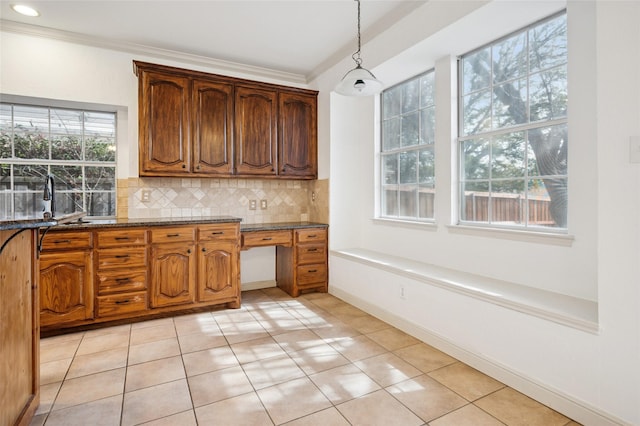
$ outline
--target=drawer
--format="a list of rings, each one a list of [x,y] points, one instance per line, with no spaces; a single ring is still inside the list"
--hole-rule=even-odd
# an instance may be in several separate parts
[[[118,268],[142,268],[146,267],[146,247],[142,246],[138,247],[130,247],[125,249],[117,248],[96,250],[97,261],[98,270]]]
[[[130,245],[143,245],[147,244],[147,232],[143,229],[122,229],[124,230],[119,230],[97,231],[97,246],[100,248]]]
[[[258,247],[265,246],[273,246],[275,245],[291,247],[292,245],[292,233],[288,230],[279,230],[275,231],[258,231],[242,232],[242,248]]]
[[[297,264],[325,263],[327,258],[326,247],[326,243],[309,243],[296,246]]]
[[[151,229],[151,243],[191,242],[195,241],[195,227],[159,227]]]
[[[296,230],[296,243],[304,243],[309,242],[320,241],[327,242],[327,230],[322,228],[312,228],[308,229],[300,229]]]
[[[145,290],[146,288],[147,276],[146,269],[138,270],[131,270],[127,269],[126,271],[113,271],[101,272],[97,274],[97,278],[98,292],[100,295],[112,293],[119,293]]]
[[[98,317],[104,317],[128,314],[134,312],[145,311],[147,308],[147,292],[134,292],[136,293],[131,293],[107,296],[101,296],[97,297],[97,311]]]
[[[42,250],[56,250],[79,249],[86,249],[92,247],[92,234],[88,231],[61,231],[63,232],[54,231],[46,234],[42,243]]]
[[[219,225],[204,225],[198,226],[198,241],[217,240],[237,240],[239,235],[239,224],[221,224]]]
[[[297,286],[303,286],[307,284],[318,283],[322,283],[327,281],[327,265],[323,263],[324,264],[316,264],[297,266]]]

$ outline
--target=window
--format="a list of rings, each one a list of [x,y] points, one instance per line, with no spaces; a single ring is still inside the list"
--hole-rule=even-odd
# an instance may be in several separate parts
[[[459,133],[458,144],[460,164],[459,213],[460,222],[524,228],[567,229],[567,144],[567,37],[566,14],[562,13],[537,23],[486,46],[462,56],[459,62]]]
[[[56,216],[85,210],[89,216],[107,217],[115,216],[116,184],[116,113],[80,110],[8,103],[0,103],[0,218],[16,218],[39,215],[42,210],[43,188],[47,174],[54,175],[56,194]]]
[[[406,220],[432,220],[434,216],[435,179],[434,174],[435,103],[434,90],[434,72],[433,70],[388,89],[382,93],[381,180],[381,201],[380,216],[384,218],[394,218]]]

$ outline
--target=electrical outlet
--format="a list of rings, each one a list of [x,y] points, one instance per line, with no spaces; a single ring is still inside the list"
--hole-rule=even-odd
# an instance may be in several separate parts
[[[406,289],[404,285],[401,285],[400,288],[400,299],[405,300],[406,300],[407,296],[406,295]]]
[[[150,198],[151,190],[147,189],[143,190],[142,189],[142,193],[141,200],[143,202],[149,202],[150,200]]]
[[[249,209],[252,210],[256,210],[257,206],[257,204],[256,200],[250,200],[249,203]]]
[[[265,209],[267,209],[267,201],[268,200],[264,199],[260,201],[260,208],[264,210]]]

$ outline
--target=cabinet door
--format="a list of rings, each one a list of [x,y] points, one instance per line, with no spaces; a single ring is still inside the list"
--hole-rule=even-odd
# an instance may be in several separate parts
[[[241,87],[236,87],[235,102],[235,172],[240,175],[276,175],[277,135],[277,95],[276,91],[255,88]]]
[[[140,176],[149,176],[172,175],[188,173],[190,168],[189,125],[190,118],[189,109],[189,79],[168,74],[143,71],[139,91],[139,138]]]
[[[237,242],[231,241],[218,241],[214,242],[199,243],[198,268],[198,301],[203,302],[228,301],[239,296],[239,263],[238,246]]]
[[[195,258],[195,243],[185,243],[181,244],[165,244],[152,246],[151,277],[151,307],[158,307],[190,303],[194,303],[196,265]]]
[[[230,175],[232,171],[232,143],[233,93],[233,86],[229,84],[218,83],[203,81],[194,81],[192,94],[194,119],[193,134],[193,171],[197,173],[218,174]]]
[[[42,327],[67,322],[86,320],[93,318],[93,265],[91,251],[79,251],[77,252],[44,253],[40,255],[40,319]]]
[[[279,166],[278,175],[312,178],[317,178],[317,103],[316,96],[290,93],[279,93],[279,115],[280,119],[279,136]]]

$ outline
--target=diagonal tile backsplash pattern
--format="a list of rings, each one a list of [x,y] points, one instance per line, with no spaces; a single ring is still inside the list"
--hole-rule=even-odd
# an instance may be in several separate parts
[[[139,218],[171,217],[180,218],[190,217],[228,215],[242,218],[244,223],[259,223],[297,221],[314,221],[325,222],[328,218],[328,185],[326,181],[309,181],[250,179],[146,178],[130,178],[118,182],[118,192],[127,194],[126,198],[119,196],[118,217]],[[257,205],[255,210],[249,209],[251,200],[255,200]],[[267,209],[261,209],[261,200],[267,200]],[[143,195],[147,191],[149,195],[149,201],[143,201]]]

